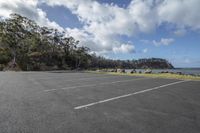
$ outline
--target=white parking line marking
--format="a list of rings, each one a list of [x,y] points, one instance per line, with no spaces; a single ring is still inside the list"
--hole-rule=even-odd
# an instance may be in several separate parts
[[[191,81],[189,80],[183,80],[185,81],[180,81],[174,82],[167,84],[156,87],[155,87],[148,89],[147,89],[140,91],[132,93],[131,93],[124,95],[119,96],[107,99],[96,102],[91,103],[89,104],[78,106],[73,109],[77,110],[80,109],[85,108],[99,104],[111,101],[123,98],[128,97],[139,94],[155,90],[165,87],[172,85],[178,84],[181,83]]]
[[[110,82],[95,84],[86,85],[74,86],[68,87],[56,89],[52,89],[44,90],[45,92],[49,92],[59,90],[63,90],[72,89],[86,87],[91,87],[101,85],[105,85],[118,83],[127,82],[139,80],[148,79],[153,79],[151,78],[136,78],[136,79],[122,80]]]

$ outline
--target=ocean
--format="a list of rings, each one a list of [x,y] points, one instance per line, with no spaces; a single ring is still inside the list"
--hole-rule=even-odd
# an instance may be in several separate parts
[[[180,72],[184,74],[185,74],[200,75],[200,68],[177,68],[173,69],[152,69],[152,72],[155,73],[159,73],[163,71],[166,71],[175,73]],[[141,71],[142,72],[143,72],[147,69],[136,69],[137,72]],[[126,72],[129,72],[133,69],[126,69]]]

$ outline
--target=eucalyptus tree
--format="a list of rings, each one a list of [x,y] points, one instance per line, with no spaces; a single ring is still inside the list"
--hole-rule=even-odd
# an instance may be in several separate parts
[[[36,25],[34,22],[28,19],[17,14],[12,14],[11,13],[10,18],[6,19],[1,22],[2,23],[1,30],[1,41],[2,45],[1,47],[9,49],[10,51],[11,52],[13,65],[16,64],[17,61],[15,60],[22,58],[23,58],[26,56],[22,53],[26,53],[28,51],[28,47],[29,47],[27,43],[25,43],[28,38],[30,37],[35,25]]]
[[[84,46],[80,47],[79,47],[76,52],[76,57],[75,55],[76,59],[76,68],[88,68],[90,62],[89,62],[91,57],[88,53],[90,49],[86,47],[82,47]]]
[[[71,37],[65,37],[65,35],[62,39],[60,44],[62,49],[64,53],[64,57],[63,59],[65,60],[63,60],[65,64],[71,67],[71,68],[75,68],[76,64],[76,54],[77,46],[79,42],[80,41],[75,40],[74,38],[70,36]]]

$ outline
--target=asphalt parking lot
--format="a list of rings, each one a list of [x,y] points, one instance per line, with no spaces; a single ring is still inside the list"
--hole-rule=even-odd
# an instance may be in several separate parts
[[[154,78],[127,76],[118,76],[101,74],[87,73],[80,73],[70,72],[66,73],[56,72],[0,72],[0,133],[200,133],[200,81],[192,81],[169,79]]]

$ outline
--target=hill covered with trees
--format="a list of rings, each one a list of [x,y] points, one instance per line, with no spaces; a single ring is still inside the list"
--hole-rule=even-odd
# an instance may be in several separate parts
[[[21,70],[27,70],[25,71],[34,70],[56,70],[60,69],[64,70],[68,69],[72,69],[105,68],[174,68],[169,62],[164,59],[154,58],[149,59],[129,60],[112,60],[97,56],[95,54],[91,55],[89,53],[89,48],[85,47],[79,47],[78,45],[79,41],[74,39],[73,37],[66,37],[66,34],[55,29],[51,29],[47,27],[42,27],[33,21],[27,18],[17,14],[11,14],[10,18],[0,20],[0,70],[8,70],[16,67]]]
[[[106,59],[102,57],[98,57],[94,55],[92,55],[90,67],[93,68],[116,68],[133,69],[145,69],[149,68],[154,69],[170,69],[174,68],[173,65],[166,60],[165,59],[157,58],[140,59],[136,60],[118,60]]]

